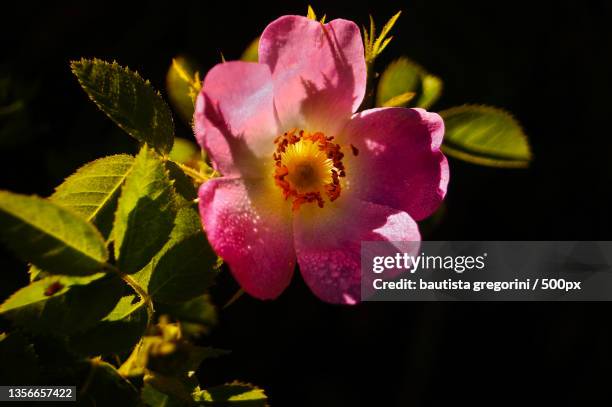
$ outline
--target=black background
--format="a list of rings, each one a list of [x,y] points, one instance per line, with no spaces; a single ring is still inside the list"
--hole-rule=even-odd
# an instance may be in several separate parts
[[[205,365],[198,374],[207,385],[235,379],[253,382],[265,388],[273,406],[382,406],[461,405],[475,402],[573,405],[608,404],[611,354],[610,305],[606,303],[409,303],[365,304],[355,307],[330,306],[315,299],[298,276],[278,301],[260,302],[245,296],[221,313],[221,324],[205,342],[234,350],[232,355]],[[612,3],[605,1],[547,1],[475,2],[413,0],[401,2],[312,1],[314,9],[331,19],[340,17],[366,23],[369,12],[381,23],[399,9],[404,11],[394,32],[395,36],[378,67],[404,53],[444,79],[444,95],[432,111],[468,102],[490,104],[511,110],[529,134],[536,160],[529,170],[496,170],[451,160],[451,180],[447,198],[448,218],[431,238],[466,240],[609,240],[612,164],[612,138],[609,127]],[[67,61],[85,56],[113,60],[137,70],[161,91],[171,58],[182,52],[193,56],[207,69],[219,62],[221,51],[227,59],[237,59],[246,45],[271,21],[282,14],[305,14],[307,2],[178,2],[129,4],[124,3],[94,2],[47,4],[24,2],[3,9],[1,77],[10,79],[10,94],[29,94],[23,114],[0,118],[0,188],[46,196],[66,176],[86,161],[112,153],[136,151],[136,144],[91,104],[70,72]],[[25,266],[0,248],[0,300],[27,282]],[[227,274],[220,283],[227,285],[220,297],[237,287]],[[179,136],[191,137],[188,126],[178,126]]]

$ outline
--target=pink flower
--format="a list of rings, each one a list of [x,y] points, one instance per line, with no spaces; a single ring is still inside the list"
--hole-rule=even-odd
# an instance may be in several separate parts
[[[439,115],[421,109],[381,108],[355,113],[362,101],[366,86],[366,70],[363,45],[358,27],[351,21],[338,19],[324,25],[301,16],[283,16],[270,24],[262,34],[259,47],[259,63],[229,62],[217,65],[208,72],[197,100],[194,120],[196,137],[222,176],[204,183],[199,190],[201,218],[211,244],[229,266],[233,274],[246,292],[260,299],[275,299],[289,284],[297,261],[304,280],[315,294],[325,302],[354,304],[360,300],[360,242],[365,241],[420,241],[417,222],[434,212],[444,197],[448,181],[448,164],[439,149],[444,133],[443,122]]]

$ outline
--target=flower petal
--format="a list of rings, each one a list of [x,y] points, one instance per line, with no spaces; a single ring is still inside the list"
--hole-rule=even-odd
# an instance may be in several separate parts
[[[199,191],[199,207],[203,225],[212,246],[217,253],[229,266],[234,276],[246,292],[255,297],[262,299],[272,299],[277,297],[290,282],[295,265],[295,254],[293,246],[291,221],[289,208],[277,191],[268,190],[274,185],[248,183],[240,179],[215,178],[202,185]]]
[[[358,148],[359,152],[357,158],[348,153],[347,162],[347,173],[352,191],[361,199],[402,210],[408,212],[415,220],[420,220],[432,214],[438,207],[446,193],[449,176],[448,161],[439,149],[444,133],[444,122],[438,114],[419,109],[391,108],[378,108],[355,114],[343,132],[347,142]]]
[[[352,304],[361,301],[361,280],[360,261],[361,241],[388,241],[393,242],[404,241],[417,242],[421,240],[417,224],[407,213],[388,207],[358,200],[345,199],[343,203],[321,209],[314,206],[302,206],[294,218],[294,242],[299,265],[303,278],[314,293],[325,302]]]
[[[334,135],[358,108],[362,101],[366,86],[366,69],[363,45],[359,29],[355,23],[340,19],[334,20],[325,25],[301,16],[283,16],[268,25],[261,36],[259,48],[259,62],[269,66],[274,80],[274,100],[280,122],[287,128],[304,128],[311,131],[322,131],[329,135]]]
[[[216,65],[207,74],[196,102],[194,117],[194,128],[197,140],[208,153],[215,168],[225,175],[249,174],[256,173],[252,168],[262,156],[269,158],[274,148],[273,140],[278,134],[274,113],[272,80],[269,68],[265,65],[236,61]]]

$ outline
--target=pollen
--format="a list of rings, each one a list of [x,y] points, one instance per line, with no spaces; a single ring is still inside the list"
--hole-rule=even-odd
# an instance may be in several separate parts
[[[302,205],[312,203],[322,209],[327,201],[332,202],[339,198],[342,190],[341,179],[346,176],[346,171],[343,161],[344,156],[341,146],[334,142],[334,137],[327,137],[321,132],[310,133],[303,130],[293,129],[275,138],[276,149],[272,156],[275,163],[274,172],[274,182],[280,188],[285,199],[292,201],[292,210],[297,211]],[[354,155],[356,149],[351,146]]]

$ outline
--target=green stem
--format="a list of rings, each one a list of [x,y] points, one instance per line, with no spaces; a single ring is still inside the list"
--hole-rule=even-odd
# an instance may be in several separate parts
[[[146,304],[149,318],[149,321],[152,321],[154,310],[153,303],[151,298],[145,290],[129,275],[122,272],[117,268],[110,264],[106,264],[106,268],[117,275],[137,293]]]
[[[238,300],[245,292],[243,289],[239,289],[230,299],[222,308],[222,309],[226,309],[227,308]]]
[[[195,181],[199,183],[203,183],[209,179],[203,174],[202,174],[198,171],[188,166],[175,161],[171,161],[175,164],[188,176],[195,180]]]
[[[360,111],[370,109],[374,107],[375,103],[374,95],[375,96],[376,73],[374,69],[374,60],[372,60],[367,63],[367,75],[366,90],[363,101],[359,109]]]

